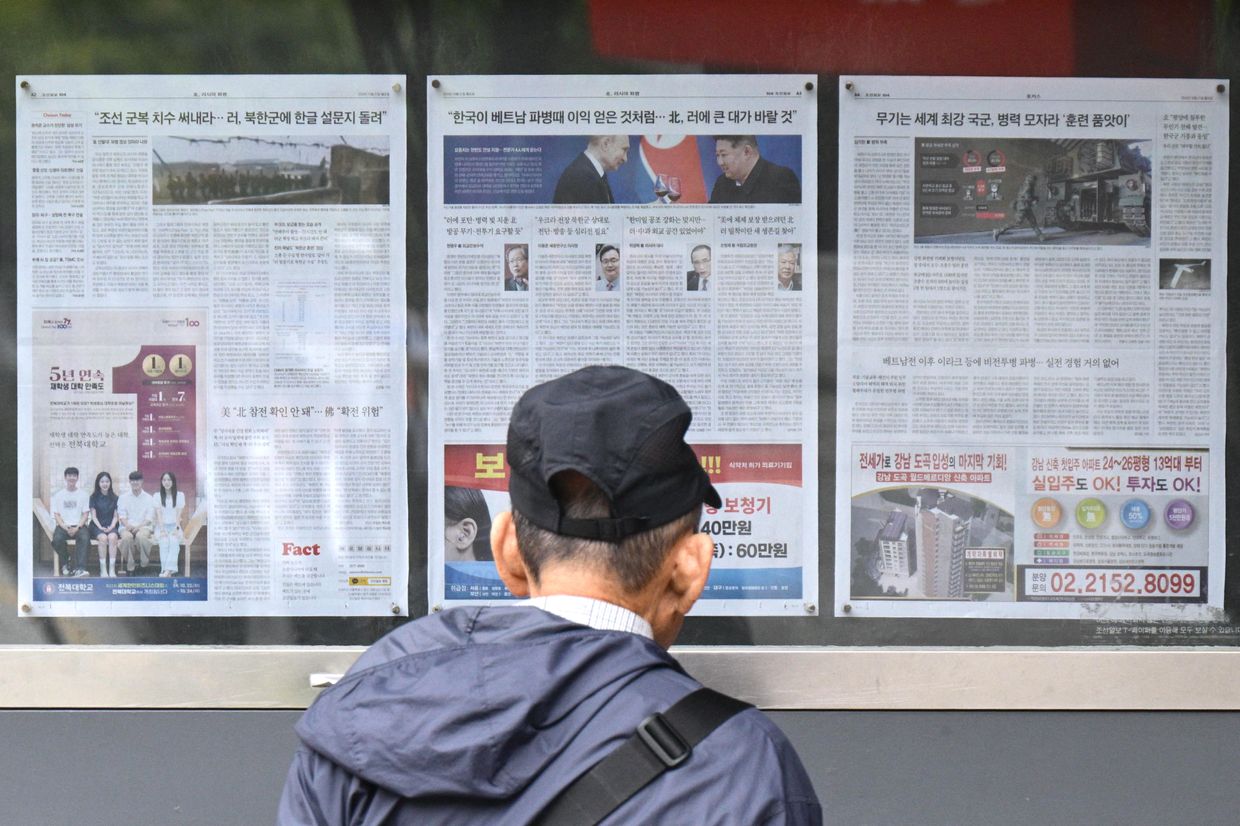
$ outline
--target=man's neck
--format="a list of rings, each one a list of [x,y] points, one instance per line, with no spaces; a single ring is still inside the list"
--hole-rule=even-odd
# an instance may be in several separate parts
[[[748,179],[752,174],[754,169],[760,158],[756,158],[747,170],[743,174],[740,178],[736,180],[736,184],[738,187],[743,186]]]
[[[591,148],[587,148],[584,153],[591,163],[600,177],[604,176],[605,170],[601,161]]]
[[[584,566],[553,565],[544,568],[538,584],[531,582],[529,596],[535,598],[562,595],[587,598],[617,605],[644,617],[651,608],[653,600],[643,592],[632,594],[624,592],[606,578],[597,576],[591,568]]]
[[[556,594],[532,597],[517,604],[538,608],[568,621],[600,630],[620,631],[637,634],[653,640],[653,630],[648,620],[628,608],[606,600],[570,594]]]

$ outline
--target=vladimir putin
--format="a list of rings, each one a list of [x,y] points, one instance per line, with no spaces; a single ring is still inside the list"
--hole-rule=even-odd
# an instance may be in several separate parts
[[[615,200],[606,173],[618,170],[627,160],[629,148],[629,138],[625,135],[598,135],[590,137],[586,149],[567,166],[558,180],[553,197],[553,204],[613,204]]]

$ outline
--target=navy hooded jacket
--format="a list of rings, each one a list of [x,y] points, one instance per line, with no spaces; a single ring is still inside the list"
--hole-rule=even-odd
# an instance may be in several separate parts
[[[279,824],[528,824],[563,787],[619,746],[651,712],[663,711],[699,686],[662,648],[638,634],[590,629],[533,607],[451,609],[404,625],[368,649],[338,684],[324,691],[296,725],[302,743],[290,768],[279,810]],[[607,824],[819,824],[822,813],[802,764],[781,732],[759,711],[751,709],[734,716],[702,741],[684,764],[663,774],[602,821]]]

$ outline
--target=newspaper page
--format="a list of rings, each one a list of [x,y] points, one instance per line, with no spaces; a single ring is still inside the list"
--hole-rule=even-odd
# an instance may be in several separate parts
[[[403,76],[30,76],[17,79],[19,464],[20,616],[226,615],[347,616],[407,614],[404,229],[406,97]]]
[[[841,79],[836,615],[903,617],[964,617],[1205,621],[1221,617],[1224,579],[1224,477],[1228,108],[1225,85],[1216,80],[1148,80],[852,77]]]
[[[722,509],[705,508],[701,527],[715,542],[715,560],[698,615],[800,615],[817,612],[817,452],[816,79],[812,76],[632,76],[486,77],[433,77],[427,90],[430,269],[429,597],[432,607],[511,599],[491,560],[488,536],[492,515],[509,508],[505,440],[509,413],[524,389],[590,364],[621,364],[656,375],[676,386],[694,412],[688,439],[724,500]]]

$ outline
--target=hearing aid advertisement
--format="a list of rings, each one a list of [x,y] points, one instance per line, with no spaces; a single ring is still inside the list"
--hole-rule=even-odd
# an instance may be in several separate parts
[[[804,508],[800,445],[741,445],[693,444],[693,449],[723,501],[719,507],[704,505],[695,529],[710,536],[713,548],[710,576],[695,613],[712,616],[722,604],[731,611],[748,604],[760,606],[800,598],[805,590],[803,548],[796,533]],[[512,471],[505,458],[506,446],[502,444],[445,445],[443,537],[445,605],[511,600],[515,598],[503,582],[493,558],[491,539],[493,516],[511,509],[506,487]]]

